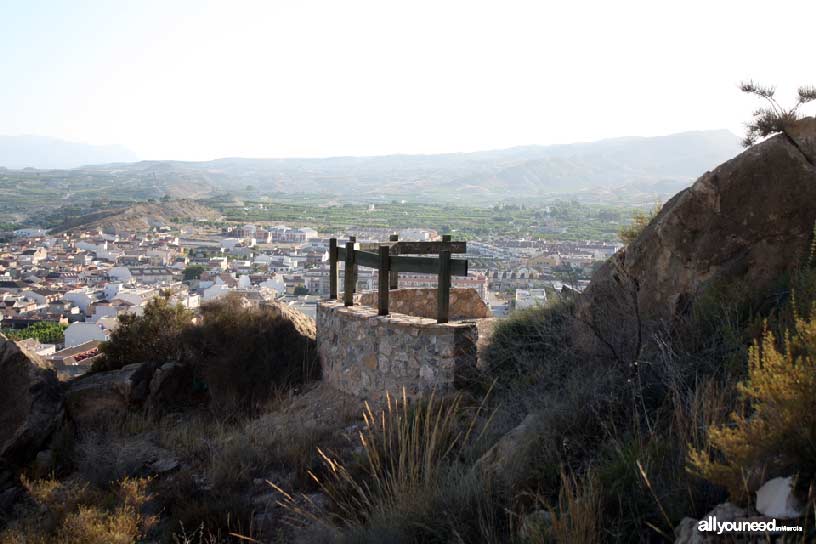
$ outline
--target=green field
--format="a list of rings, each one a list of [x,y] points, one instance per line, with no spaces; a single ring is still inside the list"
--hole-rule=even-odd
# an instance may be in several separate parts
[[[531,239],[588,240],[618,241],[617,233],[621,226],[630,222],[634,208],[586,205],[575,202],[560,201],[548,206],[526,207],[522,205],[505,205],[490,207],[475,207],[393,202],[376,205],[373,211],[365,204],[320,205],[316,202],[258,202],[244,201],[240,207],[231,202],[213,200],[208,203],[222,212],[227,220],[241,222],[255,222],[270,221],[287,223],[291,226],[309,226],[321,232],[341,232],[350,227],[395,229],[406,228],[430,228],[442,233],[449,233],[462,240],[485,239],[502,236]]]

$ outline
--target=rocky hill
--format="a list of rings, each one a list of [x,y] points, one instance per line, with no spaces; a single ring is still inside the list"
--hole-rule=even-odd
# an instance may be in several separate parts
[[[67,220],[55,228],[52,232],[58,232],[76,229],[98,229],[104,232],[134,231],[160,227],[171,224],[174,220],[195,221],[201,219],[211,221],[220,219],[220,213],[194,200],[181,199],[158,202],[148,202],[119,207],[108,208]]]
[[[758,308],[771,287],[785,274],[805,263],[810,253],[816,219],[816,118],[805,118],[792,127],[788,134],[780,134],[754,146],[699,178],[691,187],[682,191],[664,205],[661,212],[630,245],[606,262],[594,276],[579,304],[579,318],[591,331],[586,334],[586,343],[603,356],[627,362],[636,361],[652,335],[661,328],[670,329],[689,316],[696,297],[716,282],[749,286]]]

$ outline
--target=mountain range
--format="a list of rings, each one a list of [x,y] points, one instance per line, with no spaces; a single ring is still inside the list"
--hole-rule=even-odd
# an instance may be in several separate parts
[[[75,198],[109,198],[137,200],[165,197],[205,198],[227,194],[243,196],[318,195],[349,201],[370,201],[399,198],[421,201],[487,203],[498,201],[544,200],[561,195],[579,195],[588,200],[636,202],[670,196],[709,169],[739,153],[739,137],[726,130],[688,132],[656,137],[625,137],[586,143],[522,147],[466,153],[356,157],[265,159],[229,158],[198,162],[166,160],[119,161],[67,169],[12,170],[0,168],[0,197],[11,197],[31,184],[69,205]],[[4,146],[0,138],[0,164],[25,164],[35,153],[7,158],[14,146]],[[47,140],[43,153],[59,148],[50,162],[66,161],[66,148]],[[97,148],[98,155],[128,153],[122,148]],[[73,161],[86,163],[87,150],[77,154]]]
[[[130,162],[138,160],[138,156],[123,146],[117,145],[95,145],[66,141],[54,138],[28,135],[20,136],[0,136],[0,166],[11,169],[33,168],[46,169],[68,169],[90,164],[96,164],[118,162]]]

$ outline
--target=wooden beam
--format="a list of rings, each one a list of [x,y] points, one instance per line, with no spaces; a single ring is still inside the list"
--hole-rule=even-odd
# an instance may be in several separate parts
[[[440,254],[438,261],[437,307],[437,323],[447,323],[449,315],[449,304],[451,280],[451,255],[449,251],[443,250]]]
[[[378,315],[384,316],[389,314],[389,245],[381,245],[379,251],[379,261],[378,294]]]
[[[400,256],[392,256],[390,260],[390,267],[392,271],[403,272],[434,274],[438,273],[438,265],[439,259],[434,257]],[[450,271],[452,276],[467,276],[468,272],[468,261],[463,259],[450,259]]]
[[[356,256],[355,254],[354,262],[353,271],[352,269],[353,278],[352,289],[352,293],[356,292],[358,273],[356,263]],[[353,247],[356,251],[359,247],[356,243],[356,236],[349,236],[349,242],[353,243]]]
[[[444,250],[446,250],[453,254],[463,254],[467,252],[466,246],[466,242],[439,241],[433,242],[410,242],[402,241],[394,244],[391,248],[391,255],[414,255],[437,254]]]
[[[399,274],[395,271],[391,271],[389,274],[389,289],[398,289],[398,282]],[[399,237],[398,234],[391,234],[389,237],[389,242],[395,243],[398,242]]]
[[[329,245],[330,278],[330,300],[337,300],[338,292],[337,294],[338,272],[338,266],[337,262],[338,258],[337,238],[330,238]]]
[[[355,269],[356,268],[355,259],[354,242],[347,242],[346,246],[345,257],[344,286],[344,306],[352,306],[353,304],[354,283],[356,278]]]
[[[338,256],[338,260],[343,261],[345,260],[346,256],[346,248],[344,247],[339,247],[337,248]],[[356,251],[361,249],[359,243],[354,243],[354,250]]]
[[[355,264],[359,266],[371,268],[379,268],[380,264],[380,260],[379,253],[375,253],[366,251],[355,251]]]

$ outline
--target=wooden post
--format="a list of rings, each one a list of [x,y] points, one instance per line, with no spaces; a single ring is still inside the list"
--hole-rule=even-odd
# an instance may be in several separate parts
[[[389,258],[390,245],[379,245],[379,255],[380,259],[379,266],[378,289],[378,315],[384,316],[389,314]]]
[[[346,243],[346,254],[344,278],[344,306],[353,306],[353,298],[356,267],[355,259],[354,242],[350,241]]]
[[[389,289],[398,289],[398,281],[399,273],[395,271],[391,271],[389,275]],[[389,236],[389,241],[393,242],[397,242],[399,238],[397,234],[393,234]]]
[[[357,273],[356,260],[355,258],[353,273],[352,293],[356,293],[358,275]],[[356,244],[356,236],[349,236],[349,240],[352,244]]]
[[[337,289],[338,278],[337,247],[337,238],[330,238],[329,245],[329,252],[330,272],[329,276],[330,290],[329,300],[337,300],[338,296]]]
[[[437,323],[447,323],[449,314],[449,300],[451,281],[450,265],[451,253],[447,250],[442,250],[439,255],[439,264],[437,298]]]

